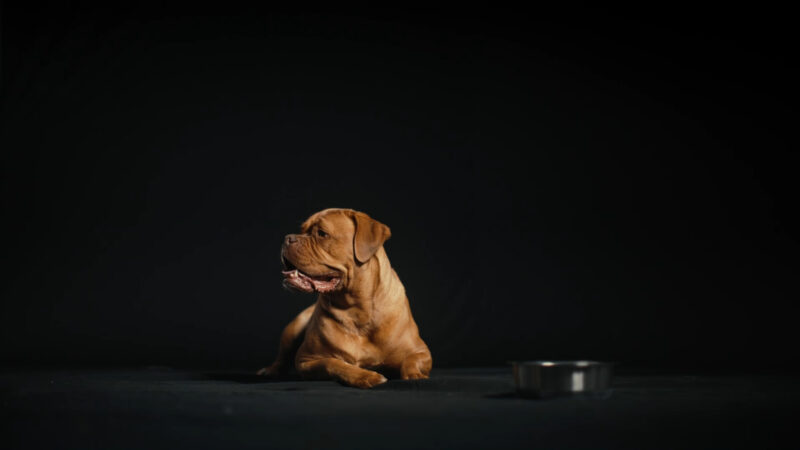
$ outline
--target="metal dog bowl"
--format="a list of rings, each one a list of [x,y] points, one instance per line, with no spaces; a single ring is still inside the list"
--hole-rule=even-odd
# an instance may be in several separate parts
[[[517,391],[520,395],[539,398],[543,398],[562,395],[584,394],[601,396],[610,393],[609,389],[611,384],[613,364],[604,362],[580,360],[576,361],[520,361],[512,362],[514,380]]]

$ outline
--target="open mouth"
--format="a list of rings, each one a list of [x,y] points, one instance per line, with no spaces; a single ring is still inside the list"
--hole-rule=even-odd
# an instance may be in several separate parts
[[[284,286],[308,293],[316,291],[322,293],[331,292],[338,286],[341,280],[341,276],[335,272],[317,275],[308,274],[301,271],[293,264],[289,260],[282,256],[282,262],[285,269],[282,273],[284,277]]]

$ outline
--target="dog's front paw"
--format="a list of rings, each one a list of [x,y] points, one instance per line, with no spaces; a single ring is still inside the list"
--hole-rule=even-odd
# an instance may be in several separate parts
[[[379,373],[373,371],[369,371],[366,373],[358,375],[351,380],[348,384],[354,387],[365,389],[374,387],[375,386],[386,382],[388,379]]]
[[[261,376],[270,377],[276,377],[282,375],[284,371],[280,365],[273,363],[272,365],[263,368],[257,371],[257,375]]]

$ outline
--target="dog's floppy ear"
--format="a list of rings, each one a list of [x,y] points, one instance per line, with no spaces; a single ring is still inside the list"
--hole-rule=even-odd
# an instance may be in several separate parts
[[[354,255],[356,260],[361,263],[367,262],[391,235],[390,228],[384,224],[373,219],[367,215],[357,211],[353,211],[352,217],[355,225],[354,246]]]

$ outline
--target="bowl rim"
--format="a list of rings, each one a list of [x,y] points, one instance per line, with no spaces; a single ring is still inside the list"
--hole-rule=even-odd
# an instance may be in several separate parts
[[[508,363],[516,366],[539,367],[573,367],[578,368],[612,366],[616,363],[593,360],[520,360],[518,361],[509,361]]]

